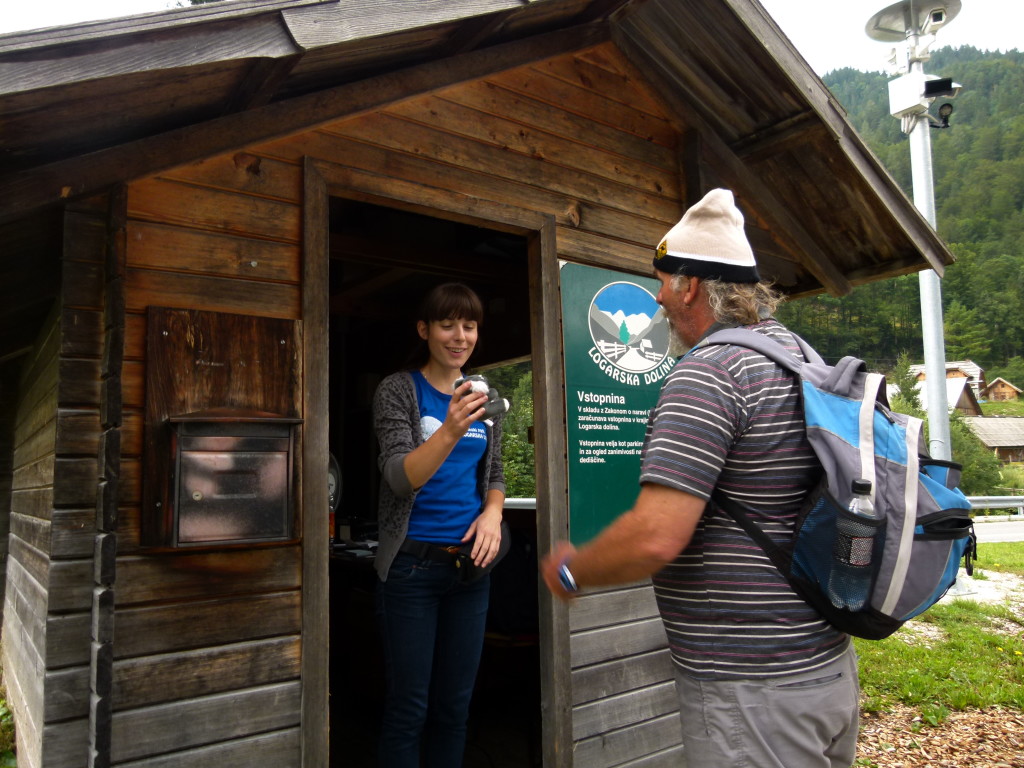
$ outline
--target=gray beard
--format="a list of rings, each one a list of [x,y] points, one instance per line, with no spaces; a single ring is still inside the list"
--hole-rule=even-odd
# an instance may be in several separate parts
[[[674,328],[669,324],[669,334],[668,353],[671,357],[676,358],[681,357],[690,349],[679,337]]]

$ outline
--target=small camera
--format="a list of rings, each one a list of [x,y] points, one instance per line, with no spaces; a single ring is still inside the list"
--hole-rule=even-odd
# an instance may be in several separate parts
[[[471,383],[471,391],[486,394],[488,399],[484,405],[484,414],[486,418],[492,418],[508,411],[510,406],[508,400],[500,397],[496,389],[490,386],[487,380],[484,376],[478,374],[460,378],[453,384],[456,390],[467,381]]]

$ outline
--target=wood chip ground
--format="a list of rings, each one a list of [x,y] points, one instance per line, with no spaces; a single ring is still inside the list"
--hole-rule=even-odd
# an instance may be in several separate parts
[[[885,713],[863,713],[855,766],[886,768],[1024,768],[1024,712],[993,707],[952,712],[938,727],[924,723],[917,708],[898,706]],[[970,593],[962,597],[987,602],[1004,602],[1024,620],[1024,579],[1012,575],[990,572],[984,581],[966,581]],[[936,639],[929,636],[928,625],[911,622],[901,631],[909,642],[928,642]]]

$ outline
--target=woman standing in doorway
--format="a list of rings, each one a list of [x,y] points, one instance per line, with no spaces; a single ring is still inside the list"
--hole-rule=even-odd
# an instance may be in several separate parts
[[[382,473],[379,515],[377,613],[381,628],[387,686],[379,752],[381,768],[420,768],[421,740],[424,768],[457,768],[462,765],[469,705],[481,654],[489,596],[489,575],[469,582],[454,550],[462,546],[477,566],[487,566],[499,553],[505,484],[501,460],[500,419],[484,421],[485,395],[471,392],[468,382],[454,388],[476,345],[483,312],[481,299],[464,284],[448,283],[433,289],[421,305],[416,328],[422,344],[411,368],[383,379],[374,396],[374,423],[380,447],[379,463]]]

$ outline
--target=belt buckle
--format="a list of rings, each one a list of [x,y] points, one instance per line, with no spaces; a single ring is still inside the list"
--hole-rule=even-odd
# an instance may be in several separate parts
[[[461,568],[462,563],[460,558],[458,557],[461,547],[457,545],[439,547],[454,559],[455,568]]]

